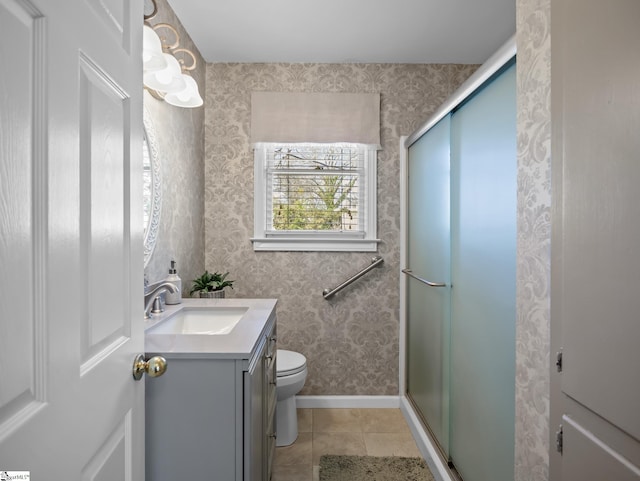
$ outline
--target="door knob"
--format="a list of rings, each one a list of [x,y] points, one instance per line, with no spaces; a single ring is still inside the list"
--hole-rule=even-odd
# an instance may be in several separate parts
[[[140,354],[134,359],[133,370],[133,378],[136,380],[140,380],[145,372],[151,377],[157,377],[162,375],[166,370],[167,366],[167,362],[165,358],[161,356],[155,356],[146,360],[142,354]]]

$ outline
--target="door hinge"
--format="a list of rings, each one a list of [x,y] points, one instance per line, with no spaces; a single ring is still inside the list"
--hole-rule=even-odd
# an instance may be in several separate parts
[[[562,372],[563,366],[563,355],[562,351],[559,351],[556,355],[556,363],[557,372]]]
[[[561,455],[563,452],[563,428],[560,424],[559,429],[556,433],[556,449]]]

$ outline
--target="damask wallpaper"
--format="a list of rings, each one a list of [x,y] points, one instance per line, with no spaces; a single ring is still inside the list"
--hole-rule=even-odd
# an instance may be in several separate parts
[[[240,297],[278,297],[278,347],[299,351],[307,357],[309,374],[302,395],[398,395],[399,271],[400,198],[399,193],[399,136],[411,134],[478,66],[462,65],[347,64],[208,64],[206,73],[205,164],[205,264],[207,269],[230,273],[236,283],[228,295]],[[322,297],[322,289],[336,286],[370,263],[373,253],[271,252],[254,252],[250,239],[253,234],[253,154],[249,143],[251,91],[310,92],[381,92],[381,149],[378,154],[378,237],[382,240],[377,254],[384,258],[384,264],[328,301]]]
[[[520,481],[544,481],[548,479],[549,460],[550,322],[551,157],[550,150],[551,137],[550,34],[550,0],[517,0],[517,66],[518,112],[517,116],[518,148],[518,209],[516,358],[515,480]]]

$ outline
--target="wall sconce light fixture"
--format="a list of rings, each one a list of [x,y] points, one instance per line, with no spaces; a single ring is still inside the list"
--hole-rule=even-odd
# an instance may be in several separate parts
[[[162,99],[173,106],[191,108],[203,105],[203,100],[199,92],[197,83],[188,73],[196,68],[196,57],[189,49],[179,48],[180,37],[175,28],[166,23],[159,23],[153,26],[147,22],[157,14],[157,6],[154,0],[150,0],[153,4],[153,11],[148,15],[144,15],[143,38],[143,84],[155,98]]]

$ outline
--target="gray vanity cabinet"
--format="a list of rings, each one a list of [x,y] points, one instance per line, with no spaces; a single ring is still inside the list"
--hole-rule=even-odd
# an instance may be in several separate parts
[[[165,353],[168,363],[167,373],[146,383],[146,480],[151,481],[174,481],[178,479],[190,479],[218,481],[269,481],[274,452],[275,382],[275,356],[276,352],[275,333],[275,313],[267,323],[248,358],[236,358],[209,356],[199,356]]]

